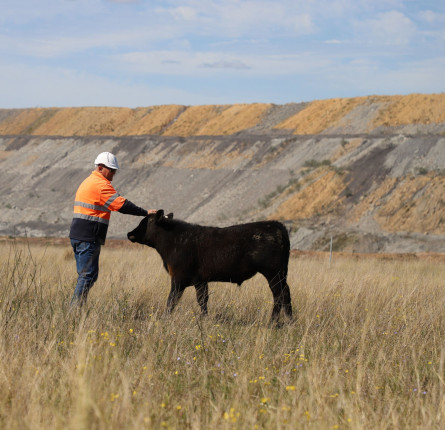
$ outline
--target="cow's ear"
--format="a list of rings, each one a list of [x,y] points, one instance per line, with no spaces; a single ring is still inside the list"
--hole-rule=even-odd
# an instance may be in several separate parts
[[[172,213],[168,213],[170,214],[166,215],[166,218],[169,219],[173,219],[173,215],[175,214]]]
[[[164,216],[164,210],[161,209],[156,212],[155,217],[156,222],[159,222]]]

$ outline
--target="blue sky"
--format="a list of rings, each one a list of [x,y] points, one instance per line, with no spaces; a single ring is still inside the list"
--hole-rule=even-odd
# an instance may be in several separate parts
[[[171,104],[193,105],[268,102],[279,104],[337,97],[349,97],[379,94],[436,93],[445,92],[445,0],[182,0],[178,1],[114,0],[0,0],[0,108],[67,106],[123,106],[132,107]]]

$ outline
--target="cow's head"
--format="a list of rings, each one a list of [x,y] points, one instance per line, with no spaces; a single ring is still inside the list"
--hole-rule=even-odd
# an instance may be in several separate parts
[[[147,245],[151,247],[156,247],[156,238],[162,228],[162,224],[166,222],[166,220],[173,218],[173,213],[170,213],[166,216],[161,208],[156,213],[147,215],[134,230],[128,233],[127,232],[127,237],[130,241]]]

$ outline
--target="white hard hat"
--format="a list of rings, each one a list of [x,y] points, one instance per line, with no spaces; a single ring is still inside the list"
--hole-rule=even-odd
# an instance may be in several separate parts
[[[96,167],[97,165],[102,164],[111,169],[115,169],[115,170],[119,169],[117,159],[112,153],[108,152],[101,152],[97,157],[95,161],[95,162]]]

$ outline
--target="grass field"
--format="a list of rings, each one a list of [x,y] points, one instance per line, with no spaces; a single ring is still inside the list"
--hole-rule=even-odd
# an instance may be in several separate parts
[[[429,259],[357,259],[335,256],[330,266],[328,258],[302,256],[290,259],[289,280],[296,319],[280,327],[270,327],[268,323],[272,307],[272,296],[264,279],[259,275],[239,287],[228,284],[210,284],[209,317],[200,319],[194,289],[188,288],[172,316],[163,315],[170,283],[157,254],[143,246],[104,247],[101,256],[101,272],[83,312],[69,312],[69,303],[76,280],[74,258],[69,246],[8,242],[0,243],[0,428],[17,429],[144,429],[172,428],[199,429],[307,429],[387,429],[443,428],[445,420],[445,261]]]

